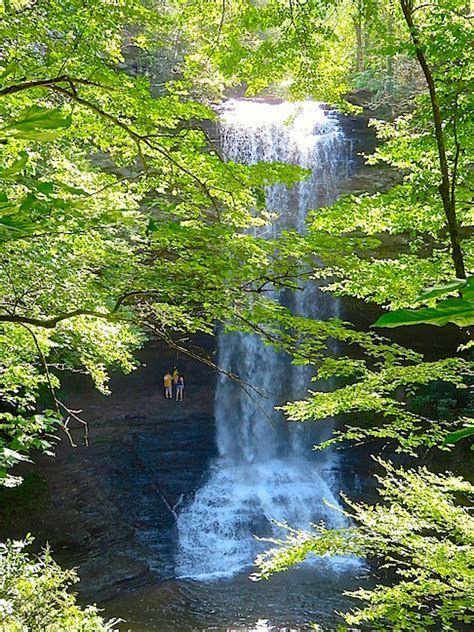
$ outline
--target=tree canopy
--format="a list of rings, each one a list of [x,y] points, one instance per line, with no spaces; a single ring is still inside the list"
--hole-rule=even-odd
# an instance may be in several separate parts
[[[56,425],[82,421],[56,397],[61,371],[73,368],[89,373],[99,388],[106,392],[107,368],[117,366],[128,372],[134,367],[132,352],[142,343],[146,330],[168,340],[170,331],[211,332],[215,321],[237,313],[259,296],[273,277],[282,277],[282,263],[274,256],[275,245],[243,233],[242,228],[263,222],[267,213],[261,202],[263,186],[276,180],[291,184],[303,175],[302,170],[285,165],[245,167],[224,162],[202,123],[216,119],[212,109],[191,99],[179,86],[170,85],[164,95],[154,97],[148,77],[132,75],[122,51],[127,41],[138,42],[146,49],[162,30],[153,28],[157,14],[142,2],[94,3],[11,4],[3,9],[1,40],[7,43],[2,55],[1,122],[1,261],[2,391],[5,404],[2,416],[4,466],[0,472],[6,484],[15,484],[6,469],[34,448],[48,448],[45,436]],[[48,389],[50,402],[39,405]]]
[[[454,440],[470,437],[470,423],[460,429],[465,410],[443,418],[414,406],[414,397],[438,382],[464,393],[472,382],[469,330],[473,323],[472,295],[472,44],[470,5],[463,0],[258,0],[178,0],[58,1],[7,0],[0,7],[0,482],[11,487],[22,482],[11,468],[40,450],[51,451],[57,429],[87,423],[57,396],[64,370],[84,371],[105,394],[110,369],[134,370],[134,351],[151,335],[182,349],[179,334],[212,333],[216,324],[261,335],[264,341],[289,354],[295,363],[312,365],[316,380],[331,380],[331,390],[311,390],[305,399],[283,406],[289,421],[296,422],[357,413],[366,423],[348,422],[320,449],[336,441],[382,438],[419,460],[426,447],[447,450]],[[358,594],[368,606],[345,617],[349,624],[368,621],[377,629],[426,629],[440,622],[445,630],[468,618],[463,593],[473,563],[466,552],[473,523],[453,492],[473,492],[462,479],[386,466],[389,475],[381,481],[384,504],[371,508],[350,502],[356,527],[347,533],[293,534],[280,551],[260,560],[263,575],[299,560],[310,550],[324,553],[342,550],[401,561],[395,588]],[[264,239],[251,229],[270,222],[274,209],[266,208],[264,188],[277,181],[291,187],[308,172],[287,164],[240,165],[224,159],[212,133],[217,120],[213,104],[230,89],[243,90],[247,96],[272,93],[290,99],[312,98],[351,113],[361,112],[361,103],[379,117],[372,123],[380,143],[366,164],[396,170],[400,180],[387,191],[343,196],[333,205],[309,212],[306,232],[285,231],[275,240]],[[388,311],[366,332],[338,319],[319,321],[296,316],[276,303],[268,289],[283,287],[295,291],[306,278],[319,279],[323,291],[379,305]],[[466,327],[466,342],[454,357],[426,358],[380,334],[379,329],[419,323]],[[330,338],[343,343],[345,352],[335,357],[327,351]],[[406,504],[409,500],[420,529],[410,533]],[[22,554],[7,552],[27,572]],[[418,498],[421,489],[429,500],[429,507]],[[59,574],[58,588],[70,577]],[[433,543],[440,555],[429,558]],[[439,502],[439,514],[427,520]]]

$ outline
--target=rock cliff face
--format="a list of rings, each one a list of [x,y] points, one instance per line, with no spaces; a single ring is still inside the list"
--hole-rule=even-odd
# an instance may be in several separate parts
[[[76,374],[66,379],[64,388],[68,403],[74,408],[81,408],[83,417],[89,421],[89,447],[84,446],[82,428],[72,430],[76,448],[63,436],[57,448],[55,458],[39,457],[34,467],[35,476],[47,482],[25,500],[14,490],[5,491],[1,503],[11,508],[0,517],[0,536],[23,537],[28,531],[35,535],[38,545],[49,542],[59,562],[65,565],[78,567],[81,581],[77,588],[85,600],[100,601],[150,581],[171,576],[174,541],[175,507],[197,488],[210,458],[215,454],[213,418],[214,373],[199,363],[182,357],[152,341],[138,355],[143,366],[129,376],[115,375],[111,379],[112,396],[105,397],[96,392],[84,377]],[[175,364],[186,378],[185,401],[164,400],[162,375]],[[198,341],[212,353],[213,340],[209,338]]]

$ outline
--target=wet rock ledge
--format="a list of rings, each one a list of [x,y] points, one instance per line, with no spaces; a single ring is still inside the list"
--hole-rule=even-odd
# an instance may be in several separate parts
[[[174,508],[197,489],[210,459],[215,455],[213,407],[215,380],[213,372],[198,362],[180,357],[154,341],[139,353],[142,366],[129,376],[115,375],[111,379],[112,396],[106,397],[95,391],[86,377],[75,374],[64,381],[64,395],[71,407],[83,409],[82,415],[89,423],[89,447],[84,446],[82,428],[74,429],[72,434],[78,447],[72,447],[64,435],[57,446],[55,458],[39,456],[35,466],[24,469],[25,483],[21,488],[1,492],[0,538],[22,538],[29,532],[35,537],[38,548],[49,541],[56,560],[66,567],[77,567],[81,580],[76,588],[84,600],[104,601],[122,592],[172,576],[176,540]],[[186,378],[185,402],[163,399],[162,375],[175,364]],[[204,339],[199,342],[212,352],[212,339]]]

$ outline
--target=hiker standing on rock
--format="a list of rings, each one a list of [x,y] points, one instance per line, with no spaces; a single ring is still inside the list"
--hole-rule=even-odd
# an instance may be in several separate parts
[[[178,375],[178,376],[176,384],[176,401],[183,401],[184,385],[184,378],[182,375]]]
[[[179,373],[176,366],[174,366],[171,373],[172,376],[173,386],[176,390],[177,380],[178,382]]]
[[[173,397],[172,388],[173,380],[172,373],[171,375],[169,371],[167,372],[166,372],[163,378],[164,388],[165,394],[165,398],[170,399],[174,398]]]

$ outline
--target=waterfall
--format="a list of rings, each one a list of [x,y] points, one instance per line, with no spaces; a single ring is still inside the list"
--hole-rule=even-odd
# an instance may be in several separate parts
[[[288,357],[263,344],[258,336],[238,333],[221,334],[218,339],[218,364],[258,389],[260,395],[253,392],[251,397],[236,383],[221,375],[217,385],[215,403],[216,432],[219,457],[212,466],[207,479],[190,504],[181,511],[178,520],[178,547],[175,570],[178,576],[203,579],[231,576],[251,565],[255,556],[265,546],[254,537],[277,537],[285,534],[275,521],[301,528],[322,520],[330,526],[341,526],[344,522],[340,513],[329,508],[324,501],[337,505],[331,486],[331,468],[334,464],[334,454],[314,453],[312,446],[328,434],[328,426],[320,423],[288,424],[274,406],[304,396],[310,382],[311,372],[308,368],[291,365]],[[310,177],[289,190],[285,185],[274,185],[266,189],[266,207],[277,216],[265,234],[275,236],[284,228],[294,228],[304,232],[306,212],[332,202],[337,197],[339,180],[348,174],[351,143],[345,137],[336,117],[313,102],[271,104],[263,101],[247,100],[228,100],[220,109],[220,142],[226,159],[246,164],[277,161],[312,169]],[[299,315],[321,319],[338,315],[338,302],[320,295],[315,283],[306,283],[299,292],[274,295]]]

